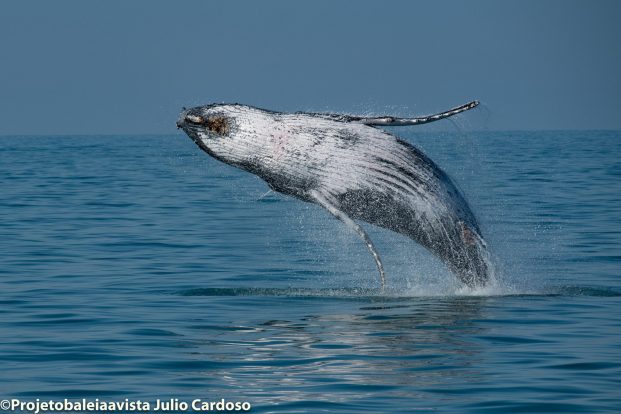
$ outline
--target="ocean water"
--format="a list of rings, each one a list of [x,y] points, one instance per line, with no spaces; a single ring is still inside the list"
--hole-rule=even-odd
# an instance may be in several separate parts
[[[425,132],[407,127],[396,132],[425,151],[454,178],[470,202],[493,253],[497,271],[494,285],[476,292],[462,288],[440,262],[407,238],[367,226],[385,262],[389,288],[381,292],[375,266],[365,246],[347,229],[321,208],[272,193],[258,178],[212,160],[182,134],[167,136],[48,136],[0,137],[0,399],[98,399],[109,401],[163,399],[249,401],[253,412],[400,412],[429,411],[471,413],[620,412],[621,401],[621,132]]]

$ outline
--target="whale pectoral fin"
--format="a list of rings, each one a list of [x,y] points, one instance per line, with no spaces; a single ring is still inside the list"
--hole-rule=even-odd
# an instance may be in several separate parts
[[[360,238],[365,242],[375,261],[380,275],[382,290],[385,286],[385,271],[378,252],[370,238],[364,229],[337,207],[331,195],[315,190],[311,190],[309,194],[315,202],[325,208],[334,216],[340,220],[357,233]]]
[[[364,124],[370,126],[401,126],[418,125],[437,121],[460,113],[474,108],[479,105],[479,101],[474,100],[468,103],[437,114],[411,118],[400,118],[391,116],[365,117],[354,116],[338,114],[322,113],[304,113],[306,114],[341,122]]]
[[[479,105],[479,101],[474,100],[468,103],[437,114],[430,115],[412,118],[398,118],[389,116],[377,117],[361,118],[355,121],[356,123],[360,123],[371,126],[403,126],[424,124],[440,120],[474,108]]]

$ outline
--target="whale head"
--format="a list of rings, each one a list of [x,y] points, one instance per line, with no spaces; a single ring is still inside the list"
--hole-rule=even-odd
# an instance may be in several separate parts
[[[230,105],[206,105],[183,110],[180,115],[176,123],[177,128],[181,129],[202,149],[214,157],[224,162],[231,164],[235,164],[241,161],[242,155],[240,152],[244,152],[245,146],[241,145],[239,134],[237,135],[239,111],[235,111]]]
[[[265,110],[255,107],[237,104],[213,104],[187,109],[182,112],[177,121],[177,127],[183,130],[201,149],[220,161],[252,173],[266,181],[271,188],[286,194],[293,195],[303,198],[308,186],[316,181],[312,168],[305,168],[306,163],[299,159],[302,153],[313,157],[312,146],[317,143],[313,134],[317,128],[317,122],[332,122],[302,115],[297,115]]]

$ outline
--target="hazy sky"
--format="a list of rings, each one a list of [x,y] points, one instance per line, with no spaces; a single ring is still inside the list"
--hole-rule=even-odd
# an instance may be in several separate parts
[[[0,134],[167,133],[175,131],[175,121],[181,107],[213,102],[240,102],[276,110],[316,110],[366,112],[431,113],[477,98],[485,103],[490,117],[485,127],[492,129],[621,129],[621,2],[617,1],[375,1],[63,1],[14,1],[0,2]]]

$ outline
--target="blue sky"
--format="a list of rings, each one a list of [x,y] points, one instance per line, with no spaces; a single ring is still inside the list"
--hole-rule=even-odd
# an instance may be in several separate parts
[[[181,107],[213,102],[239,102],[282,111],[306,110],[414,114],[433,113],[475,98],[485,102],[486,121],[472,126],[493,129],[621,129],[621,2],[609,1],[388,1],[261,1],[24,1],[4,1],[0,7],[0,134],[74,134],[169,133],[175,131],[175,120]]]

